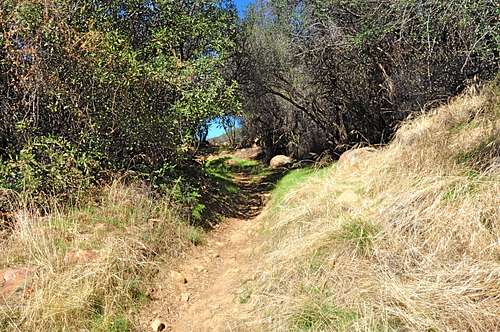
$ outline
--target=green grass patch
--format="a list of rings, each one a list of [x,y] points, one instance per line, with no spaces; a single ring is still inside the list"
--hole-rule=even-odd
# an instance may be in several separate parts
[[[481,162],[488,158],[488,156],[494,155],[498,150],[500,143],[497,136],[493,135],[481,141],[475,146],[467,150],[459,151],[454,157],[455,163],[458,165],[469,165],[474,166],[474,163]]]
[[[461,152],[457,153],[455,159],[456,163],[461,165],[470,163],[473,160],[475,156],[475,152],[473,151],[459,151]]]
[[[289,171],[276,185],[272,193],[272,204],[276,206],[281,204],[288,193],[298,187],[299,185],[312,178],[323,178],[331,171],[332,167],[328,167],[320,169],[315,169],[311,167],[307,167],[305,168],[297,169]]]
[[[459,197],[459,193],[458,190],[456,190],[455,186],[453,186],[450,188],[443,194],[442,199],[445,202],[450,202],[454,201]]]
[[[253,293],[252,289],[248,283],[245,283],[242,288],[239,294],[238,295],[238,300],[240,304],[245,304],[249,302],[251,298],[252,293]]]
[[[340,235],[340,239],[346,243],[353,245],[360,254],[367,254],[371,249],[373,245],[374,240],[380,232],[380,228],[376,225],[370,222],[359,219],[355,219],[347,222],[343,224]]]
[[[304,303],[298,312],[293,315],[291,323],[293,330],[298,331],[348,331],[357,318],[357,314],[355,312],[337,307],[327,299],[320,300],[322,295],[318,295],[321,297]]]
[[[450,129],[450,132],[453,133],[460,133],[461,131],[473,129],[479,127],[480,123],[480,122],[474,119],[473,119],[469,121],[465,121],[461,123],[457,124]]]
[[[225,191],[230,194],[236,194],[240,192],[240,188],[236,185],[232,183],[228,183],[224,185],[224,187]]]
[[[254,168],[260,166],[261,164],[259,161],[253,160],[242,159],[234,157],[230,158],[231,162],[231,166],[235,167],[234,168],[242,170]]]
[[[204,171],[209,175],[219,180],[232,182],[232,173],[230,168],[226,162],[232,158],[230,157],[222,157],[220,158],[212,159],[205,162],[203,166]]]
[[[95,315],[93,321],[91,331],[94,332],[126,332],[131,331],[131,325],[128,319],[120,315],[111,317],[107,317],[99,315]]]
[[[230,156],[226,156],[209,160],[204,164],[204,170],[209,174],[221,179],[226,180],[232,180],[235,173],[239,173],[243,172],[248,173],[252,175],[259,175],[266,171],[267,168],[260,162],[255,160],[242,159]]]
[[[442,201],[447,202],[452,202],[464,197],[469,196],[474,194],[478,191],[478,187],[480,183],[480,181],[476,179],[479,177],[479,173],[473,171],[469,171],[463,174],[468,177],[460,182],[455,182],[449,186],[442,196]]]
[[[235,175],[239,173],[245,173],[251,175],[253,182],[258,182],[260,177],[264,177],[269,174],[269,170],[260,161],[243,159],[228,156],[212,159],[205,162],[203,168],[205,172],[220,184],[225,193],[234,195],[240,192],[240,188],[236,184],[234,180]]]
[[[325,264],[325,261],[329,252],[330,246],[328,245],[324,245],[314,251],[311,256],[309,256],[307,261],[305,265],[306,265],[309,273],[313,273],[313,274],[317,273],[321,271]]]
[[[190,226],[187,231],[186,236],[189,241],[193,244],[197,246],[197,245],[201,245],[205,243],[205,231],[200,227]]]

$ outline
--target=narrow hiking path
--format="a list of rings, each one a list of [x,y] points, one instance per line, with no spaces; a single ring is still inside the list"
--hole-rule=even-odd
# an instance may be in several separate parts
[[[252,271],[253,263],[251,259],[256,243],[255,239],[258,231],[258,222],[254,219],[230,219],[220,227],[210,240],[204,252],[189,259],[180,271],[193,281],[184,285],[186,293],[180,298],[181,304],[180,314],[172,327],[171,331],[228,331],[241,330],[241,327],[233,325],[234,318],[241,316],[244,312],[243,298],[247,294],[239,294],[240,286],[247,280],[252,278]]]
[[[232,175],[233,181],[242,191],[241,199],[236,200],[234,211],[208,234],[204,245],[193,247],[183,261],[163,268],[157,287],[150,293],[151,302],[141,315],[141,326],[148,330],[185,332],[192,331],[247,331],[248,327],[238,326],[236,321],[241,321],[248,311],[247,305],[249,294],[245,294],[243,285],[254,278],[255,259],[259,244],[260,214],[270,194],[269,192],[278,174],[272,173],[262,177],[256,177],[249,172],[243,171]],[[166,327],[153,328],[152,324],[157,326],[161,321]]]

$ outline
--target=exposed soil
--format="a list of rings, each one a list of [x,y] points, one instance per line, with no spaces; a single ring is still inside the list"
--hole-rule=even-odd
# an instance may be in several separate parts
[[[259,215],[266,202],[273,184],[282,174],[275,173],[258,181],[248,173],[239,173],[234,176],[234,180],[241,190],[243,199],[236,200],[232,213],[209,233],[206,244],[193,248],[184,261],[172,266],[167,266],[162,269],[157,288],[150,291],[151,304],[141,313],[141,326],[146,331],[152,331],[151,323],[161,321],[166,325],[164,331],[255,331],[251,327],[238,325],[249,313],[250,309],[246,303],[250,295],[244,293],[244,284],[254,279],[254,271],[258,264],[255,253],[258,249],[259,230],[261,225]]]

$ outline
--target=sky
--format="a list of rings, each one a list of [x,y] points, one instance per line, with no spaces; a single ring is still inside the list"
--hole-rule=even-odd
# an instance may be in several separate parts
[[[223,128],[215,121],[215,120],[211,122],[209,126],[209,130],[207,138],[208,139],[214,138],[222,135],[225,133]]]
[[[211,123],[209,127],[209,132],[207,138],[208,139],[214,138],[222,135],[226,133],[225,132],[218,119],[214,119]],[[240,129],[241,125],[241,121],[238,119],[236,119],[235,127]]]
[[[216,121],[213,121],[210,125],[209,129],[208,138],[208,139],[220,136],[224,134],[224,130],[221,126],[217,125]],[[234,0],[235,3],[237,7],[240,18],[244,15],[245,9],[253,0]],[[237,124],[237,127],[239,127],[239,124]]]
[[[234,0],[238,9],[239,15],[242,16],[244,15],[244,11],[247,5],[254,1],[252,0]]]

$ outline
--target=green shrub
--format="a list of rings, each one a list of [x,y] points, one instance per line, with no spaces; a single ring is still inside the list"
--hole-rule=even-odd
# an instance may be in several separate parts
[[[196,246],[199,245],[203,244],[205,241],[205,231],[200,227],[191,226],[187,231],[187,238],[190,242]]]
[[[0,164],[0,186],[5,188],[24,193],[38,203],[42,203],[45,197],[51,196],[60,199],[74,198],[79,193],[87,189],[92,185],[96,173],[99,168],[98,158],[87,153],[82,153],[65,139],[51,136],[39,137],[27,143],[16,158]]]

